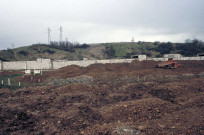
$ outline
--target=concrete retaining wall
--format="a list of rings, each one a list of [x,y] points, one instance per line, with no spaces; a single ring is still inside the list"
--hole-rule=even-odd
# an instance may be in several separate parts
[[[162,57],[167,58],[175,58],[173,59],[181,58],[183,56],[180,54],[164,54],[164,56]]]
[[[26,61],[18,61],[14,62],[3,62],[3,70],[17,70],[26,69]]]
[[[94,64],[98,63],[102,64],[113,63],[130,63],[134,60],[132,59],[112,59],[110,60],[92,60],[76,61],[71,61],[61,60],[53,61],[53,69],[58,69],[66,66],[73,65],[77,65],[82,67],[86,67],[91,65]]]
[[[202,57],[184,57],[176,58],[173,60],[204,60],[204,59],[203,55]]]
[[[52,69],[51,60],[49,59],[38,59],[35,61],[26,61],[26,69]]]
[[[3,61],[1,70],[15,70],[30,69],[52,69],[51,63],[52,64],[50,59],[38,59],[35,61],[22,61],[8,62],[4,62]]]
[[[174,60],[204,60],[204,56],[200,57],[182,57],[174,58]],[[161,61],[166,61],[169,59],[167,58],[147,58],[147,60]]]
[[[130,63],[135,59],[117,59],[99,60],[86,60],[76,61],[60,60],[56,60],[52,61],[49,59],[38,59],[35,61],[24,61],[8,62],[4,62],[0,61],[0,70],[16,70],[33,69],[58,69],[66,66],[73,65],[77,65],[82,67],[86,67],[90,65],[98,63],[102,64],[111,63]],[[200,57],[184,57],[176,58],[173,60],[204,60],[204,56]],[[169,59],[167,58],[145,58],[145,60],[163,61],[167,61]]]
[[[56,60],[58,61],[53,61],[53,69],[57,69],[67,66],[72,65],[76,65],[80,66],[81,65],[81,61],[74,61],[60,60]]]
[[[147,58],[147,60],[160,61],[167,61],[169,59],[167,58]]]

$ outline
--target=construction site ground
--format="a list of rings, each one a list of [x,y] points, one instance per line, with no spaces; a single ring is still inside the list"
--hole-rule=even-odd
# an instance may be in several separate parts
[[[170,69],[154,68],[158,62],[152,61],[144,61],[140,62],[136,60],[131,63],[115,64],[96,64],[88,67],[70,66],[62,68],[58,70],[43,72],[42,75],[26,75],[15,77],[16,81],[29,85],[16,90],[0,89],[0,134],[4,135],[13,134],[58,135],[121,135],[204,135],[204,61],[178,61],[182,66],[175,69]],[[17,74],[22,71],[3,71],[0,75]]]

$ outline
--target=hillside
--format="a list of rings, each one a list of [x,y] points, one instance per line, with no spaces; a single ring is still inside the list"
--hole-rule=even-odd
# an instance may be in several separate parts
[[[168,43],[161,42],[163,43],[157,42],[126,42],[110,43],[90,44],[86,44],[68,47],[63,46],[55,46],[39,44],[12,49],[0,51],[0,60],[7,61],[34,60],[38,58],[61,59],[78,60],[82,60],[83,58],[94,59],[100,59],[123,58],[131,58],[131,55],[145,54],[149,57],[161,57],[164,55],[162,54],[171,53],[179,53],[185,56],[195,56],[199,53],[203,53],[204,51],[204,43],[198,40],[192,40],[191,42],[185,43],[176,43],[166,42]]]
[[[83,48],[78,47],[74,48],[75,49],[71,51],[67,51],[62,49],[55,48],[51,46],[47,45],[36,44],[36,45],[27,46],[13,49],[5,50],[0,51],[0,60],[7,61],[11,61],[30,60],[35,60],[38,58],[60,59],[79,60],[83,59],[85,57],[91,59],[104,59],[106,58],[104,55],[105,48],[102,46],[98,46]]]

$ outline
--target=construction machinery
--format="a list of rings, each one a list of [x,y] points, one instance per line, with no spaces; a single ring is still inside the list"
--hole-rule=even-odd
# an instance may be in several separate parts
[[[158,68],[166,68],[170,69],[180,67],[178,66],[182,66],[180,65],[176,62],[174,62],[173,58],[169,58],[168,61],[162,62],[156,65],[155,67]]]

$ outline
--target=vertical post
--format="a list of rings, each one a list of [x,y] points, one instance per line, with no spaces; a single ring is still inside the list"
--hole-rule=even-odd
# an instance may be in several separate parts
[[[42,75],[42,68],[41,70],[41,77]]]
[[[25,70],[29,69],[28,68],[27,65],[27,61],[26,60],[25,66]]]
[[[0,71],[3,70],[3,63],[0,59]]]
[[[4,84],[4,80],[2,80],[1,82],[2,86]]]
[[[21,82],[19,82],[19,88],[21,86]]]
[[[140,79],[138,74],[138,76],[138,82]]]
[[[54,69],[53,62],[53,60],[51,60],[50,59],[51,69]]]
[[[10,78],[8,78],[8,85],[12,84],[10,82]]]

